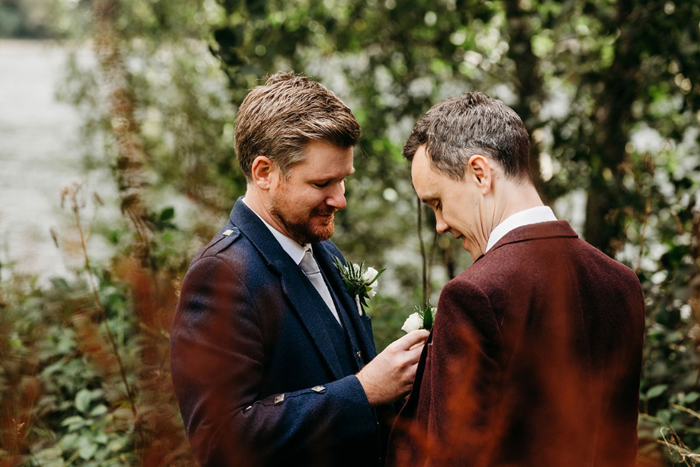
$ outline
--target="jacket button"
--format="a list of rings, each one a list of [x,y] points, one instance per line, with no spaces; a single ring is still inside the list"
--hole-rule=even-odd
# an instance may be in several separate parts
[[[274,405],[278,405],[282,403],[284,401],[285,397],[285,395],[284,394],[280,394],[275,397],[273,401]]]
[[[357,361],[360,362],[361,360],[361,351],[358,351],[356,354]]]
[[[312,388],[310,389],[313,391],[317,393],[321,393],[325,391],[326,388],[323,386],[319,385]]]

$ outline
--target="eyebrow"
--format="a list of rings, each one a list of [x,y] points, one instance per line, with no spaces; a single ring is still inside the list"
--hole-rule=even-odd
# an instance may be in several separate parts
[[[344,176],[340,177],[327,177],[313,178],[309,181],[312,183],[325,182],[338,181],[343,180],[354,173],[355,173],[355,168],[353,167],[352,171],[348,174]]]

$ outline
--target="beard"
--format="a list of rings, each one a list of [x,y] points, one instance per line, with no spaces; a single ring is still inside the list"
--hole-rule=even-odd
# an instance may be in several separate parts
[[[284,208],[284,204],[278,202],[274,199],[269,211],[276,220],[291,236],[291,238],[301,245],[329,240],[334,235],[334,214],[338,209],[330,207],[325,204],[315,208],[304,218],[295,218],[289,215]],[[328,217],[323,221],[321,226],[314,226],[310,221],[317,216]]]

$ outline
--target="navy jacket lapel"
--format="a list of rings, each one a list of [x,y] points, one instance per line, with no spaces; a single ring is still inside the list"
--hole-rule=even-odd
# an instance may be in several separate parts
[[[344,283],[337,269],[334,264],[335,258],[324,243],[314,244],[314,255],[319,263],[319,267],[324,270],[327,280],[336,293],[341,302],[341,306],[347,311],[346,315],[351,322],[357,338],[359,347],[368,362],[376,356],[376,350],[374,345],[372,336],[367,332],[367,328],[363,322],[366,318],[360,317],[354,298],[350,296]],[[355,337],[353,333],[349,333],[351,340]]]
[[[308,280],[304,276],[300,268],[296,265],[255,213],[250,210],[239,198],[231,213],[231,220],[257,249],[268,266],[279,276],[283,292],[289,300],[292,308],[306,328],[320,354],[328,365],[330,371],[334,378],[339,379],[343,377],[342,370],[334,352],[332,342],[322,324],[310,311],[325,305],[320,297],[316,298],[317,294]]]

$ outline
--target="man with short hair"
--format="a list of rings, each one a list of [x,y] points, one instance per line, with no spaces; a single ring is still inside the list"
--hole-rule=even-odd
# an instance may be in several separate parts
[[[389,425],[395,415],[391,405],[410,391],[426,332],[414,332],[393,343],[377,356],[369,318],[346,288],[334,262],[345,260],[330,239],[334,232],[334,213],[346,207],[344,181],[353,171],[353,147],[360,139],[360,126],[349,108],[338,97],[320,84],[292,73],[278,73],[251,91],[241,105],[236,118],[235,139],[237,157],[248,181],[246,195],[235,203],[230,218],[213,240],[197,253],[184,280],[171,331],[171,363],[173,380],[189,441],[199,462],[205,466],[348,466],[381,465]]]
[[[430,109],[416,124],[404,148],[417,194],[435,213],[437,232],[454,234],[474,259],[474,263],[442,289],[434,326],[421,357],[413,389],[391,432],[388,465],[543,466],[634,466],[636,458],[638,401],[645,313],[642,290],[635,273],[578,238],[567,222],[557,220],[550,208],[543,205],[529,173],[529,137],[517,113],[503,104],[480,93],[469,93],[446,100]]]

